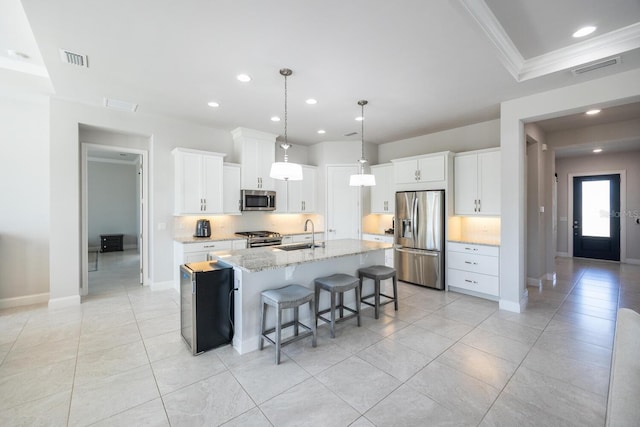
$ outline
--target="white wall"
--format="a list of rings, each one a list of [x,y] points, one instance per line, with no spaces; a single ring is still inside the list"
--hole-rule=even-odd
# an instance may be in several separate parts
[[[393,159],[444,151],[461,152],[496,147],[500,146],[500,119],[489,121],[452,129],[444,131],[407,139],[378,145],[378,163],[385,163]]]
[[[621,217],[621,221],[626,221],[626,257],[635,260],[640,260],[640,225],[635,223],[635,219],[640,213],[640,192],[638,188],[640,184],[640,151],[634,152],[610,153],[569,158],[560,158],[556,160],[556,168],[559,180],[558,187],[558,217],[563,219],[559,224],[557,245],[560,252],[568,252],[569,223],[564,219],[568,217],[568,187],[573,184],[568,181],[568,174],[575,174],[619,170],[626,170],[627,190],[626,194],[621,194],[621,198],[626,197],[626,212]]]
[[[88,246],[99,246],[101,234],[124,234],[123,241],[125,248],[137,248],[138,234],[138,211],[139,201],[137,197],[137,184],[138,170],[136,164],[126,163],[118,163],[90,160],[87,173],[88,191]]]
[[[233,144],[231,134],[226,131],[195,125],[165,117],[158,117],[137,113],[128,113],[74,103],[53,98],[51,102],[50,156],[51,226],[50,253],[50,305],[65,305],[79,303],[80,265],[80,197],[79,193],[80,161],[80,149],[79,128],[81,124],[128,134],[140,135],[150,139],[150,247],[150,275],[153,283],[170,282],[173,278],[173,183],[173,158],[170,151],[178,146],[233,154]]]
[[[525,280],[525,269],[526,263],[524,247],[526,243],[526,225],[524,215],[526,207],[525,166],[525,142],[524,123],[576,113],[593,106],[604,108],[625,103],[636,102],[640,99],[640,70],[633,70],[602,78],[587,81],[577,78],[575,85],[569,86],[508,101],[501,103],[500,138],[502,161],[501,173],[502,179],[501,193],[510,196],[501,198],[501,214],[502,218],[501,231],[500,272],[500,308],[513,311],[522,311],[526,303]]]
[[[49,108],[47,96],[37,89],[26,87],[16,93],[17,86],[8,87],[4,84],[12,84],[3,71],[0,77],[0,279],[0,307],[48,301],[49,287]]]

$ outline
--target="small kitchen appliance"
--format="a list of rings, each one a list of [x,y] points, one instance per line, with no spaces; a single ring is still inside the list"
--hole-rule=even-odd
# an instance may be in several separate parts
[[[211,232],[210,221],[205,219],[201,219],[197,221],[195,233],[194,237],[209,237],[211,236]]]

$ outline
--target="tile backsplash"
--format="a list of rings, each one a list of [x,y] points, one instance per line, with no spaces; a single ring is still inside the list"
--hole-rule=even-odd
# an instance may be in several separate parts
[[[448,224],[448,239],[451,240],[492,244],[500,244],[500,231],[501,221],[499,217],[470,217],[456,216],[450,218]]]

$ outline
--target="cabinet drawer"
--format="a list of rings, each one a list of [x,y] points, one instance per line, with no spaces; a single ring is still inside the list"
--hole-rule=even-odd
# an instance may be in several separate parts
[[[225,250],[232,249],[233,245],[232,241],[224,240],[226,241],[209,241],[205,242],[193,243],[184,244],[184,253],[199,252],[205,252],[217,250]]]
[[[362,236],[363,240],[377,241],[380,242],[393,243],[394,239],[392,235],[386,236],[371,234],[364,233]]]
[[[448,244],[448,250],[457,252],[499,257],[499,246],[491,246],[470,244],[450,241]]]
[[[448,267],[472,272],[499,276],[499,258],[497,257],[464,253],[450,251],[448,254]]]
[[[449,286],[470,290],[477,292],[494,296],[499,296],[499,277],[476,273],[449,268],[447,278]]]

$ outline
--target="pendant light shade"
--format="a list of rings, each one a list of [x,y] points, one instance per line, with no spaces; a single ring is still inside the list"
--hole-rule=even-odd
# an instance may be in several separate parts
[[[287,140],[287,77],[292,74],[292,70],[286,68],[280,69],[280,74],[284,76],[285,88],[284,121],[284,142],[280,145],[284,152],[284,158],[283,162],[274,162],[271,167],[270,173],[270,177],[274,179],[289,181],[298,181],[303,179],[302,168],[299,164],[288,162],[288,156],[287,151],[291,146]]]
[[[361,100],[357,102],[361,107],[361,157],[358,161],[359,165],[359,173],[350,176],[349,186],[376,186],[375,177],[373,174],[364,174],[364,167],[367,162],[364,155],[364,105],[368,104],[368,100]]]

